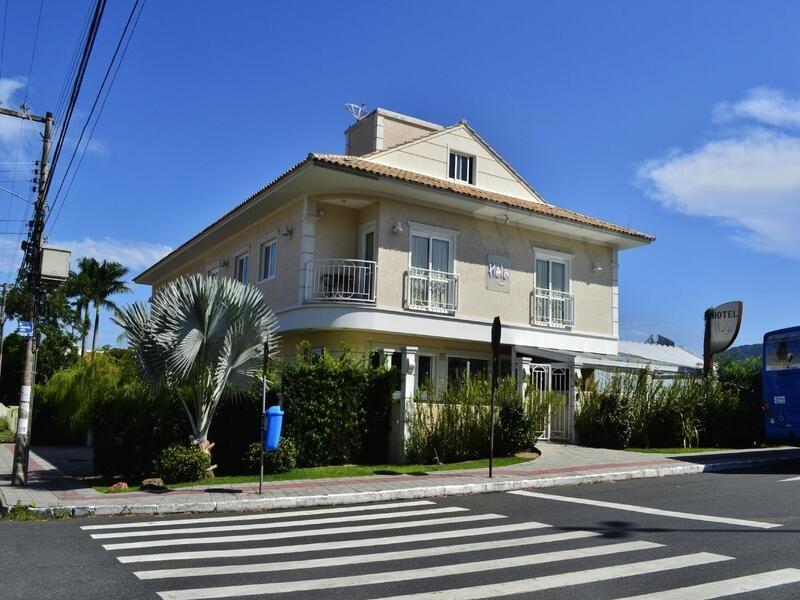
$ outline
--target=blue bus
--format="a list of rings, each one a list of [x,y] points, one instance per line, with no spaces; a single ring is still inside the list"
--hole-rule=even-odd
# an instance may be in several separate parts
[[[800,326],[768,332],[764,337],[763,350],[763,369],[762,373],[766,436],[771,441],[798,443],[800,439]]]

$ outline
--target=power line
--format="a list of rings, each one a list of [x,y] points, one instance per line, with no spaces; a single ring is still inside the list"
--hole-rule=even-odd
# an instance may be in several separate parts
[[[26,87],[25,96],[23,102],[23,107],[27,107],[27,102],[29,94],[33,65],[37,47],[44,0],[40,0],[40,4],[38,14],[35,30],[34,39],[30,62],[29,66],[28,77],[26,81]]]
[[[4,50],[6,38],[6,28],[8,8],[8,4],[9,0],[5,0],[4,6],[2,26],[2,41],[0,41],[0,78],[2,78],[2,72],[4,64]]]
[[[147,0],[142,0],[141,8],[136,15],[140,0],[135,0],[119,39],[85,123],[81,131],[79,138],[51,205],[50,211],[46,219],[46,223],[55,209],[62,189],[67,179],[69,171],[94,112],[102,96],[102,101],[97,115],[72,176],[50,227],[51,234],[59,217],[84,158],[88,146],[101,117],[110,93],[126,54]],[[113,68],[114,71],[104,95],[104,88]],[[116,59],[122,47],[122,51],[118,62]],[[130,33],[124,41],[129,28]],[[121,45],[125,42],[124,49]],[[116,60],[116,68],[113,67]]]
[[[56,106],[55,114],[56,126],[60,134],[63,111],[66,107],[67,95],[70,83],[73,79],[78,65],[78,60],[81,52],[82,42],[86,37],[93,12],[93,6],[89,4],[83,25],[80,30],[70,62],[62,86]]]
[[[106,3],[106,0],[96,0],[92,21],[88,31],[81,58],[72,87],[68,104],[64,114],[63,123],[57,142],[51,163],[51,176],[47,178],[44,191],[45,197],[48,192],[53,179],[52,175],[58,163],[64,143],[85,74],[88,63],[95,41]]]

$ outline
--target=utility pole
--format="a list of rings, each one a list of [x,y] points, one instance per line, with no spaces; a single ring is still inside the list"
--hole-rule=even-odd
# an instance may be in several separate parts
[[[2,371],[2,364],[4,344],[4,327],[7,319],[6,312],[6,304],[7,284],[3,282],[2,287],[2,306],[0,309],[0,374]]]
[[[43,143],[37,201],[35,205],[29,242],[23,247],[29,258],[28,286],[29,290],[28,320],[33,324],[31,335],[26,341],[25,360],[19,405],[19,413],[12,476],[12,485],[25,486],[27,482],[30,441],[31,415],[35,377],[35,359],[37,339],[36,322],[41,289],[41,270],[42,242],[45,220],[45,202],[49,171],[49,164],[48,160],[52,138],[53,122],[53,115],[49,112],[43,117],[0,108],[0,114],[8,115],[44,123]]]

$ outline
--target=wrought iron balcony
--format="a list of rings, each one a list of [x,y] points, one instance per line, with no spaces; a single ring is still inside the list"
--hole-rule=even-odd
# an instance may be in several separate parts
[[[305,291],[305,302],[375,303],[376,297],[376,284],[377,264],[373,261],[350,259],[319,259],[308,262],[306,268],[307,279]]]
[[[408,309],[442,313],[451,313],[456,311],[458,306],[458,274],[418,268],[412,268],[404,274],[404,305]]]
[[[574,295],[566,292],[540,288],[536,288],[531,294],[531,323],[536,325],[560,328],[570,327],[574,325]]]

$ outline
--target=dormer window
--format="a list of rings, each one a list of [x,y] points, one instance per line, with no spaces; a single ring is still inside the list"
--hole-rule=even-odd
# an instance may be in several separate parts
[[[450,152],[449,157],[449,178],[466,182],[470,184],[474,184],[474,164],[475,160],[473,156],[462,154],[455,152]]]

